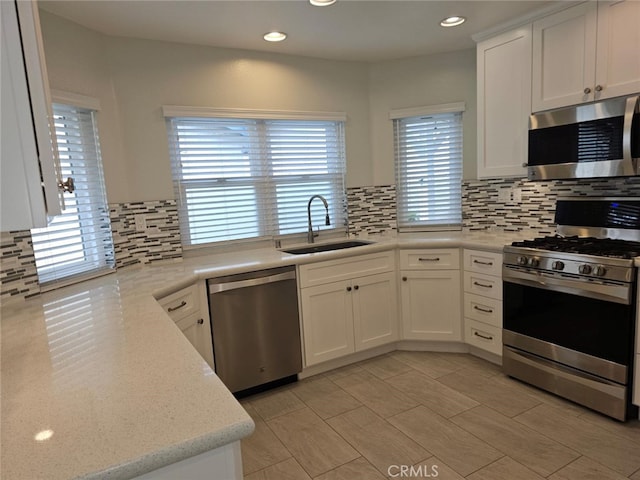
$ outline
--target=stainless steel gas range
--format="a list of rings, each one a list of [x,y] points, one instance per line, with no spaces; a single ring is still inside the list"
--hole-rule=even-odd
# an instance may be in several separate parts
[[[637,408],[631,404],[631,389],[636,321],[636,273],[633,258],[640,255],[640,198],[596,198],[578,197],[559,199],[556,206],[557,235],[515,243],[504,248],[503,271],[504,306],[503,323],[503,371],[509,375],[618,419],[637,418]]]

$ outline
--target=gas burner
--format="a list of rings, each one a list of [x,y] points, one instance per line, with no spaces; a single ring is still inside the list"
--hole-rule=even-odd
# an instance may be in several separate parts
[[[572,237],[552,236],[539,237],[532,240],[528,240],[513,242],[511,246],[518,247],[531,248],[549,251],[615,258],[627,259],[631,259],[640,255],[640,242],[603,238],[571,236]]]

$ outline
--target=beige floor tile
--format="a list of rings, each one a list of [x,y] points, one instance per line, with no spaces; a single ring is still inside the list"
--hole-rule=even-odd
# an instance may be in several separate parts
[[[328,420],[327,423],[356,449],[362,455],[381,472],[386,472],[390,465],[406,464],[410,465],[430,456],[430,453],[375,413],[366,407],[362,407]]]
[[[544,480],[544,477],[541,476],[507,456],[506,456],[493,463],[475,472],[467,477],[468,480]]]
[[[413,371],[387,379],[386,382],[405,394],[439,414],[445,417],[450,417],[479,405],[478,402],[441,383],[426,376],[416,371]]]
[[[549,477],[550,480],[624,480],[628,478],[620,474],[587,457],[582,456],[578,459]]]
[[[500,374],[502,374],[502,368],[501,366],[471,355],[463,353],[452,353],[438,352],[433,354],[459,366],[461,370],[465,370],[477,376],[490,377]]]
[[[470,370],[461,370],[459,371],[439,378],[438,381],[479,402],[494,409],[507,416],[512,417],[528,410],[540,404],[541,400],[535,398],[502,381],[496,381],[492,378],[487,378],[476,375]]]
[[[327,378],[333,381],[349,376],[353,374],[358,373],[363,371],[363,368],[357,363],[352,364],[332,370],[323,374]]]
[[[326,419],[346,412],[362,406],[360,402],[326,377],[315,377],[312,379],[304,380],[292,387],[290,391],[292,392],[309,407],[313,409],[321,418]]]
[[[267,421],[283,414],[304,408],[305,404],[296,396],[290,390],[288,386],[280,389],[259,394],[246,399],[248,402],[263,419]]]
[[[278,463],[286,459],[291,457],[291,454],[278,439],[268,426],[249,404],[243,402],[243,406],[249,415],[254,419],[255,425],[255,430],[253,434],[241,440],[241,447],[244,475],[252,473]]]
[[[578,453],[523,425],[483,405],[451,418],[451,421],[477,437],[481,439],[533,471],[544,477],[549,475],[573,461],[580,456]]]
[[[620,422],[604,415],[587,409],[583,409],[580,418],[618,436],[625,438],[629,440],[640,444],[640,420],[629,420],[625,422]]]
[[[480,440],[458,426],[423,406],[414,409],[397,415],[389,419],[391,423],[430,452],[435,455],[461,475],[465,476],[489,464],[503,456],[503,454],[485,442]]]
[[[385,480],[384,476],[364,458],[361,457],[315,478],[314,480]]]
[[[282,415],[267,422],[268,425],[305,470],[313,477],[319,475],[346,463],[360,456],[354,449],[309,408],[305,408]]]
[[[407,364],[416,370],[432,378],[437,378],[454,372],[463,368],[458,364],[454,363],[440,356],[436,353],[430,352],[420,352],[396,351],[388,354],[397,360]]]
[[[385,379],[413,370],[410,366],[388,355],[383,355],[367,361],[360,362],[360,366],[365,370],[381,379]]]
[[[640,470],[637,471],[637,472],[629,477],[632,480],[640,480]]]
[[[562,410],[546,404],[542,404],[516,417],[515,420],[559,442],[624,475],[628,476],[640,469],[640,444],[618,436],[583,419],[565,414]]]
[[[289,459],[252,474],[243,476],[245,480],[312,480],[293,457]]]
[[[386,418],[408,410],[419,405],[419,403],[396,389],[384,381],[367,372],[361,372],[343,378],[336,381],[351,395],[382,417]]]

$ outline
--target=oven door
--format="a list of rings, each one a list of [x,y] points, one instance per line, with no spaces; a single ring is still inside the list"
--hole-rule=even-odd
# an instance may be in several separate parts
[[[503,312],[504,344],[622,384],[627,384],[632,359],[635,315],[633,291],[630,285],[614,282],[584,281],[566,276],[549,276],[506,264],[503,268]]]

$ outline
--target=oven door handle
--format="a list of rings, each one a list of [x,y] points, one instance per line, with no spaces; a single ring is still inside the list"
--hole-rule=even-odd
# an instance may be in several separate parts
[[[609,284],[575,280],[568,278],[557,278],[553,276],[540,273],[531,273],[518,270],[505,265],[503,268],[503,281],[541,289],[555,291],[627,305],[631,304],[631,288],[625,285]]]
[[[635,160],[632,156],[632,149],[631,149],[634,114],[640,112],[640,96],[634,96],[626,99],[623,129],[623,155],[624,165],[630,169],[627,175],[637,175],[636,169]]]

